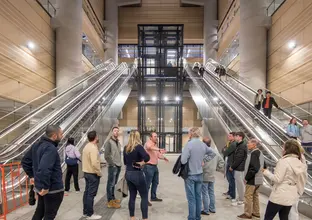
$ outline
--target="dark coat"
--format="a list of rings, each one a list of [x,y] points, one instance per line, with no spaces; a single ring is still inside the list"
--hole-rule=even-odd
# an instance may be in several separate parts
[[[234,160],[231,166],[232,169],[238,171],[244,171],[245,167],[245,164],[247,157],[248,150],[245,141],[241,141],[240,143],[237,143],[235,152],[234,153]]]
[[[269,104],[269,108],[270,110],[273,106],[273,105],[277,108],[279,108],[278,105],[273,97],[270,97]],[[266,105],[267,98],[264,98],[262,104],[262,108],[265,108],[265,103]]]
[[[175,174],[178,174],[178,176],[184,178],[182,179],[187,179],[188,175],[188,169],[189,171],[188,163],[184,164],[181,163],[181,155],[180,155],[177,160],[174,166],[172,171],[174,175]]]
[[[237,145],[238,144],[234,141],[230,143],[229,147],[227,147],[223,153],[224,157],[228,157],[227,163],[230,167],[231,166],[234,160],[234,155]]]
[[[61,164],[59,155],[57,149],[57,143],[53,141],[46,137],[42,137],[40,141],[36,142],[31,148],[25,155],[22,160],[22,166],[24,170],[29,177],[30,178],[34,178],[35,188],[37,191],[41,191],[43,189],[48,189],[49,193],[63,191],[64,186],[63,185]]]
[[[250,156],[250,161],[247,172],[246,171],[245,179],[248,185],[255,185],[255,177],[258,172],[260,169],[260,153],[262,153],[258,150],[256,150],[252,152]]]

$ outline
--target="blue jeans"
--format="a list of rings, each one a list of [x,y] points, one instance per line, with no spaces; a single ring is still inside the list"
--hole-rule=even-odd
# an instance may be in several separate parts
[[[114,195],[115,189],[115,185],[117,184],[121,168],[122,167],[116,166],[108,166],[108,172],[107,189],[106,187],[107,195],[107,201],[115,200],[115,193]]]
[[[86,181],[85,189],[83,197],[83,214],[88,216],[92,216],[94,212],[93,208],[94,202],[94,197],[96,196],[98,189],[100,181],[100,177],[95,174],[88,173],[84,173],[85,183]]]
[[[202,194],[203,206],[203,211],[206,213],[212,212],[216,212],[215,203],[214,185],[214,182],[210,182],[206,183],[203,183],[202,186]]]
[[[309,143],[301,143],[302,147],[304,147],[304,150],[305,148],[308,153],[312,153],[312,142],[307,142]]]
[[[229,171],[229,167],[231,166],[227,165],[226,170],[226,175],[229,185],[229,194],[233,200],[234,199],[236,198],[236,188],[235,181],[234,172],[236,171],[232,170],[234,171]]]
[[[155,164],[155,166],[147,164],[147,165],[144,166],[144,170],[143,168],[145,174],[148,191],[151,187],[151,198],[152,200],[157,198],[156,191],[157,193],[157,189],[159,182],[159,171],[157,166]]]
[[[148,216],[148,191],[145,178],[145,175],[143,171],[126,171],[126,178],[127,184],[129,188],[130,196],[128,205],[130,217],[134,217],[135,215],[135,204],[137,193],[138,191],[141,197],[141,206],[142,218],[147,220]]]
[[[197,174],[199,175],[191,175],[186,179],[185,180],[185,189],[188,202],[188,207],[189,211],[188,220],[200,220],[201,218],[201,207],[202,205],[201,194],[203,179],[203,175],[201,174]]]

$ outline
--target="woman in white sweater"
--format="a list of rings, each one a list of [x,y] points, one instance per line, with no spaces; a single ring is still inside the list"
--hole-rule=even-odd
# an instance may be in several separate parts
[[[289,140],[285,142],[284,149],[284,153],[282,158],[278,161],[273,174],[268,170],[264,170],[264,175],[274,182],[273,188],[269,200],[266,210],[265,216],[264,220],[273,220],[277,213],[279,213],[279,218],[282,220],[288,220],[289,213],[292,206],[294,204],[298,201],[299,196],[303,194],[305,185],[307,178],[307,165],[301,161],[300,144],[295,140]]]

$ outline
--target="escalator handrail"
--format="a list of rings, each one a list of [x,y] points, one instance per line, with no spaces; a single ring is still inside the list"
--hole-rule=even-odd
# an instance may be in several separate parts
[[[68,86],[68,83],[70,83],[80,77],[82,77],[82,75],[81,75],[72,79],[65,85],[59,86],[29,101],[23,105],[17,108],[12,111],[1,117],[0,116],[0,121],[5,118],[11,115],[25,107],[49,94],[63,87]],[[98,70],[99,67],[102,67],[103,64],[107,64],[108,65],[109,63],[113,63],[113,61],[114,60],[110,59],[106,61],[93,68],[83,75],[85,75],[89,73],[89,72]],[[89,77],[93,75],[92,73],[91,75],[90,75],[76,83],[72,86],[73,87],[77,84],[79,84],[83,82]],[[52,97],[54,98],[60,96],[63,92],[62,92],[62,93],[57,95],[58,96]],[[70,89],[72,88],[70,87],[64,91],[65,92]]]
[[[227,73],[226,72],[226,76],[229,77],[255,94],[257,94],[257,91],[253,89],[244,83],[232,76]],[[274,93],[270,90],[266,88],[263,89],[266,89],[264,90],[271,91],[273,95],[281,98],[285,100],[291,104],[293,106],[297,106],[295,107],[301,110],[311,116],[312,116],[312,114],[309,112],[305,110],[291,102],[284,98]],[[298,122],[302,123],[302,120],[296,116],[284,109],[280,108],[278,109],[287,115],[291,118],[295,118]],[[207,63],[214,63],[219,65],[218,62],[217,62],[212,59],[208,59],[208,60],[204,67],[206,70]]]

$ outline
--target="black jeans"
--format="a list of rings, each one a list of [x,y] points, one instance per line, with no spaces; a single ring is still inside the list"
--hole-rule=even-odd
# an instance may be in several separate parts
[[[47,194],[43,196],[38,195],[37,207],[35,211],[34,215],[32,218],[32,220],[43,220],[41,219],[48,220],[54,220],[56,216],[60,206],[63,200],[64,194],[63,190],[62,192],[60,192],[52,194]]]
[[[93,207],[94,203],[94,199],[97,193],[100,181],[100,177],[95,174],[88,173],[84,173],[85,183],[86,181],[85,189],[83,197],[83,214],[87,216],[92,216],[94,213]]]
[[[76,165],[72,165],[74,166],[67,165],[67,169],[65,181],[65,191],[69,191],[70,189],[70,183],[71,177],[73,174],[74,182],[75,190],[78,191],[80,191],[78,180],[78,172],[79,166],[78,164]]]
[[[264,115],[267,116],[270,120],[271,118],[272,108],[263,108]]]
[[[273,220],[277,213],[279,213],[279,216],[280,220],[288,220],[288,217],[292,206],[284,206],[277,204],[273,203],[269,201],[267,206],[264,220]]]
[[[106,187],[107,193],[107,201],[115,200],[115,185],[117,184],[119,176],[121,169],[121,167],[117,166],[108,166],[108,172],[107,189]]]
[[[142,171],[126,171],[126,178],[130,193],[129,203],[128,204],[130,216],[131,217],[135,216],[135,203],[137,194],[137,190],[138,191],[141,197],[141,206],[142,218],[147,220],[148,216],[148,191],[144,172]]]
[[[255,108],[259,110],[261,109],[261,102],[257,102],[259,103],[255,105]]]

